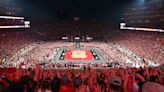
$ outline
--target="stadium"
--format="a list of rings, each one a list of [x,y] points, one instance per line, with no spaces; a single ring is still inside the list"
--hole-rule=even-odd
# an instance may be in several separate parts
[[[31,0],[1,0],[0,3],[0,92],[151,92],[164,92],[164,0],[105,0],[104,1],[92,0],[89,1],[83,0]]]

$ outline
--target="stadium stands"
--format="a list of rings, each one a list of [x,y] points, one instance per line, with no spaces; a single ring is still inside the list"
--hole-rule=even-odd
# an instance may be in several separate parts
[[[44,22],[37,21],[33,21],[32,24],[31,29],[0,29],[0,92],[163,92],[164,90],[164,37],[163,33],[157,32],[132,31],[124,30],[119,30],[116,24],[99,23],[95,22],[81,21],[79,18],[78,21],[60,21],[43,18],[42,21]],[[144,27],[157,28],[163,28],[163,5],[158,5],[160,6],[150,7],[150,5],[144,7],[132,8],[126,9],[124,14],[126,22],[128,26]],[[90,42],[80,42],[78,49],[75,42],[67,42],[60,39],[64,36],[69,37],[87,36],[91,36],[94,40]],[[0,0],[0,13],[10,14],[19,14],[22,8],[11,8],[10,5],[4,5]],[[0,26],[8,24],[13,25],[18,24],[22,25],[23,21],[19,20],[19,21],[10,22],[7,20],[1,20]],[[96,59],[93,54],[92,48],[99,53],[94,53],[95,55],[99,54],[106,62],[102,62],[100,58],[98,63],[90,61]],[[62,57],[63,62],[60,64],[56,57],[62,54],[69,54],[68,57]],[[60,53],[61,49],[69,52],[66,53]],[[89,56],[92,58],[88,58],[86,53],[89,52]],[[74,53],[76,55],[72,55],[73,51],[78,51]],[[79,60],[79,62],[75,62],[74,60]],[[157,19],[160,19],[160,21],[156,22]],[[88,61],[90,63],[84,63]],[[80,52],[81,48],[83,51]]]
[[[100,53],[109,63],[105,65],[96,65],[91,63],[90,65],[86,66],[80,64],[75,64],[71,63],[58,65],[59,64],[54,64],[53,57],[57,54],[59,49],[63,47],[70,49],[75,48],[75,43],[67,42],[56,41],[48,42],[46,41],[38,42],[40,37],[35,35],[31,35],[31,32],[25,31],[16,31],[14,30],[9,32],[3,31],[1,33],[1,40],[0,44],[1,48],[1,60],[7,57],[9,59],[4,62],[3,60],[0,70],[1,79],[0,83],[1,87],[0,91],[3,92],[36,92],[41,92],[39,91],[48,92],[104,92],[109,92],[113,91],[124,92],[140,92],[137,90],[141,90],[141,92],[149,92],[151,89],[147,89],[147,85],[153,86],[159,90],[158,92],[163,92],[164,79],[163,62],[162,52],[163,53],[163,37],[162,33],[147,32],[131,31],[117,31],[118,35],[113,37],[113,35],[107,36],[106,39],[107,42],[98,42],[98,41],[87,43],[81,43],[81,48],[88,48],[95,47]],[[78,67],[80,68],[73,68]]]
[[[135,5],[127,6],[127,8],[125,8],[124,13],[124,18],[126,19],[124,19],[128,27],[129,26],[137,27],[148,28],[153,28],[160,29],[158,28],[164,29],[164,19],[163,21],[164,17],[163,15],[164,13],[164,9],[163,11],[164,6],[163,2],[159,2],[161,1],[159,0],[156,2],[151,2],[151,1],[140,5],[136,5],[135,7]]]
[[[114,39],[109,38],[111,39],[108,41],[113,42],[127,48],[131,50],[137,54],[144,58],[145,57],[157,63],[162,63],[163,60],[164,62],[163,54],[164,50],[161,48],[164,48],[163,41],[164,43],[164,41],[163,37],[164,39],[163,33],[153,32],[148,32],[132,31],[134,32],[130,31],[124,31],[124,33],[122,33],[118,36],[117,37],[113,37]]]

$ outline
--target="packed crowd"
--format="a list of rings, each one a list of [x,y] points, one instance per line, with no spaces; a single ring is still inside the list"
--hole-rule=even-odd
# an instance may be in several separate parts
[[[39,42],[37,43],[32,44],[27,47],[23,49],[16,55],[14,55],[13,59],[12,59],[8,62],[5,63],[7,64],[3,66],[9,66],[10,64],[10,67],[17,67],[20,65],[18,64],[24,63],[23,67],[27,69],[28,68],[34,67],[36,63],[39,64],[47,66],[47,65],[51,67],[54,62],[54,58],[56,55],[58,51],[61,47],[66,47],[70,48],[73,47],[74,43],[70,43],[54,42]]]
[[[56,55],[58,55],[58,51],[60,48],[75,49],[77,49],[74,47],[76,47],[74,43],[72,43],[66,42],[68,43],[62,42],[45,42],[41,43],[36,43],[29,45],[23,49],[22,49],[17,53],[8,61],[3,61],[3,66],[8,67],[18,67],[23,61],[25,69],[34,67],[36,63],[39,64],[44,65],[44,67],[49,66],[49,67],[53,67],[55,66],[57,67],[64,68],[67,66],[75,66],[80,68],[84,66],[91,66],[95,67],[95,66],[100,68],[103,67],[109,67],[107,66],[114,67],[119,67],[123,68],[130,67],[138,67],[136,68],[147,66],[147,67],[152,66],[158,66],[163,63],[155,63],[152,61],[146,58],[143,58],[126,48],[123,47],[117,44],[109,43],[107,44],[103,42],[95,42],[85,43],[81,43],[81,48],[95,48],[102,56],[105,59],[106,63],[100,62],[99,64],[89,63],[86,64],[82,63],[77,63],[71,62],[73,63],[63,62],[62,64],[58,62],[55,58]],[[55,65],[53,66],[51,65]],[[82,65],[83,64],[85,65]]]
[[[2,63],[2,59],[6,58],[5,59],[13,58],[11,57],[23,48],[30,44],[31,44],[39,40],[39,36],[37,35],[36,37],[36,34],[29,32],[29,30],[24,29],[14,30],[16,29],[7,30],[1,29],[0,32],[1,30],[0,35],[0,63]]]
[[[128,49],[129,49],[134,52],[138,55],[142,57],[143,58],[147,58],[151,60],[156,63],[161,64],[163,63],[164,59],[163,57],[164,53],[164,43],[163,45],[164,41],[164,37],[163,33],[153,32],[148,32],[132,31],[134,32],[130,31],[124,30],[124,32],[119,32],[121,33],[117,36],[111,37],[109,37],[108,42],[112,42],[116,44],[118,44]]]
[[[27,69],[27,68],[31,68],[35,66],[36,62],[38,64],[44,65],[44,67],[48,66],[50,67],[54,67],[51,65],[53,65],[59,68],[64,68],[67,66],[75,66],[81,68],[84,66],[97,67],[101,68],[102,67],[109,67],[107,66],[114,67],[120,67],[124,68],[129,67],[135,67],[139,68],[140,66],[144,67],[145,66],[155,66],[155,65],[153,62],[147,59],[144,59],[144,62],[142,58],[136,55],[132,52],[125,48],[123,48],[119,45],[110,43],[111,44],[107,44],[103,42],[99,43],[100,42],[81,43],[81,48],[95,48],[105,60],[106,61],[105,65],[104,62],[99,62],[99,64],[95,64],[91,62],[89,63],[84,64],[83,62],[82,65],[79,61],[79,63],[73,63],[75,62],[70,63],[66,62],[59,63],[58,60],[55,59],[55,56],[58,55],[58,52],[60,48],[75,49],[76,49],[76,47],[74,43],[72,43],[66,42],[68,43],[62,42],[44,42],[42,43],[36,43],[29,45],[23,49],[22,49],[17,53],[16,53],[10,61],[4,61],[3,66],[8,67],[17,67],[20,65],[18,64],[24,63],[23,67]],[[159,65],[157,64],[156,64],[157,67]]]
[[[60,47],[74,48],[74,44],[70,43],[52,42],[45,42],[47,43],[37,45],[36,48],[28,50],[26,54],[20,54],[23,56],[20,56],[13,61],[9,62],[15,64],[13,68],[0,68],[0,92],[95,92],[151,92],[149,91],[156,92],[163,92],[164,88],[164,69],[162,64],[164,60],[163,55],[164,49],[164,37],[162,33],[132,32],[126,31],[118,34],[117,36],[113,34],[107,39],[107,44],[103,42],[99,42],[85,43],[81,44],[81,47],[87,48],[94,47],[102,54],[105,59],[111,63],[114,62],[118,63],[121,68],[112,68],[95,69],[89,66],[79,70],[69,68],[68,67],[66,71],[63,67],[61,70],[53,67],[45,66],[49,68],[47,69],[41,64],[47,63],[51,65],[52,64],[51,60],[53,59],[57,52]],[[0,37],[0,63],[2,58],[6,58],[6,56],[11,57],[18,52],[24,53],[28,49],[32,46],[21,51],[20,50],[30,44],[36,41],[37,39],[36,37],[29,34],[27,35],[28,32],[12,32],[12,31],[8,33],[1,32]],[[157,67],[148,67],[150,66],[145,67],[150,60],[156,63],[161,65]],[[57,27],[62,29],[56,29],[58,30],[64,30],[63,27]],[[132,63],[132,65],[127,65],[127,63]],[[65,66],[70,66],[68,65],[62,64]],[[61,24],[57,26],[62,26]],[[35,68],[35,63],[37,64]],[[131,51],[127,50],[130,49]]]
[[[100,42],[93,42],[89,43],[82,43],[80,44],[84,47],[91,47],[89,48],[95,47],[100,54],[104,57],[107,62],[108,60],[108,63],[118,64],[118,67],[123,67],[121,68],[128,67],[138,67],[136,68],[147,66],[160,66],[158,65],[163,63],[162,62],[160,63],[155,63],[152,61],[146,58],[144,58],[139,55],[138,55],[134,52],[129,49],[126,48],[118,44],[111,42],[106,43]]]
[[[0,82],[0,92],[151,92],[163,92],[164,88],[164,71],[163,67],[136,68],[118,69],[113,68],[109,69],[99,69],[85,68],[81,70],[67,69],[69,70],[49,69],[47,70],[42,68],[41,69],[39,65],[36,65],[36,67],[32,69],[31,68],[27,69],[21,69],[22,65],[20,65],[18,69],[12,68],[1,68],[0,71],[0,75],[2,76]]]
[[[2,51],[4,51],[10,55],[8,56],[11,56],[22,48],[25,47],[25,46],[30,44],[36,41],[37,41],[37,39],[34,33],[33,35],[29,32],[27,31],[29,30],[14,30],[14,29],[9,31],[7,30],[1,30],[0,35],[0,48],[4,50]]]

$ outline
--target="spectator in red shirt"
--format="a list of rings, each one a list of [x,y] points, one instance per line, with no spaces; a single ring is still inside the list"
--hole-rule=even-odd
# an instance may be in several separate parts
[[[59,92],[75,92],[75,88],[73,86],[70,82],[67,76],[63,76],[61,80],[62,84],[60,88]]]

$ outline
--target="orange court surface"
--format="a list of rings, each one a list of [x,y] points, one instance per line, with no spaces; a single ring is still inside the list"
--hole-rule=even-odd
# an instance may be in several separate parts
[[[65,55],[65,60],[95,60],[93,54],[92,56],[92,52],[89,50],[67,50],[67,51]]]

